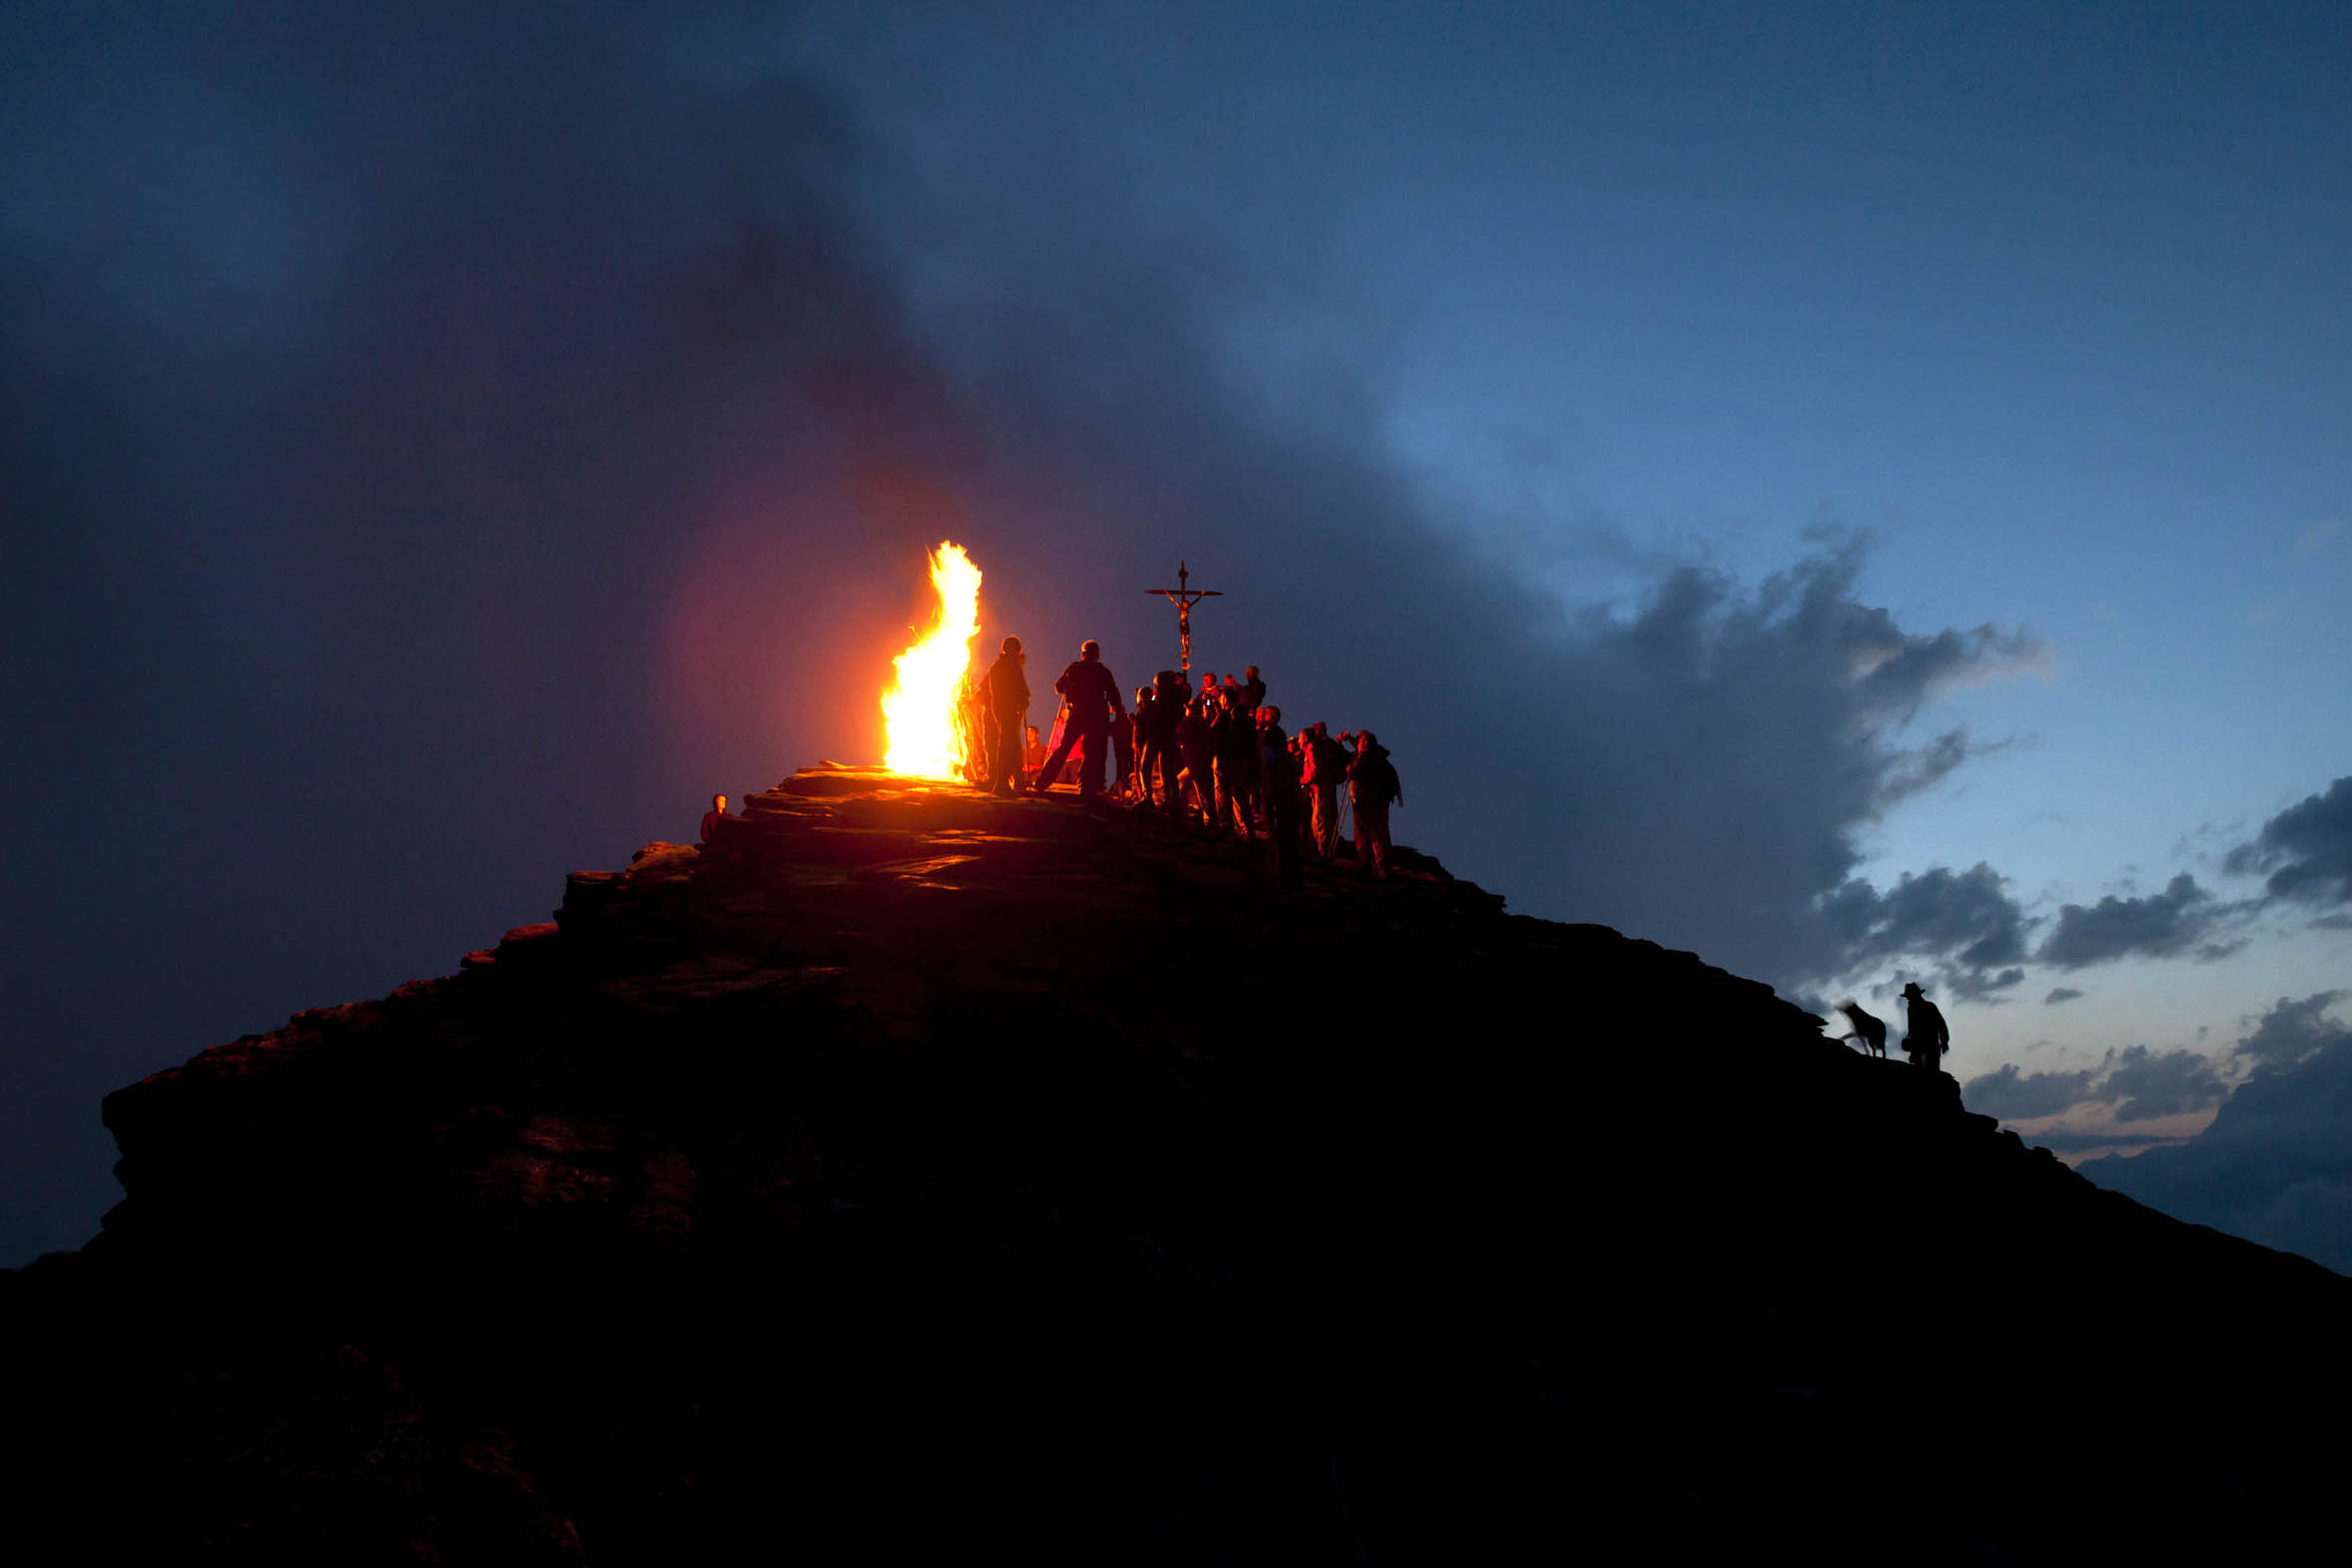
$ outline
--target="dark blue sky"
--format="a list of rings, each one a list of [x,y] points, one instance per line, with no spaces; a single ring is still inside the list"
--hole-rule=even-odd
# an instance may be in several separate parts
[[[1184,558],[1228,595],[1203,613],[1203,663],[1260,662],[1291,716],[1379,728],[1409,783],[1398,830],[1535,914],[1612,922],[1819,1000],[1926,980],[1951,1011],[1973,1096],[2070,1148],[2188,1137],[2249,1076],[2328,1066],[2347,966],[2352,736],[2338,692],[2352,660],[2352,14],[2333,6],[1056,7],[642,5],[358,8],[26,3],[0,14],[0,443],[9,939],[0,961],[0,1259],[81,1240],[112,1197],[101,1092],[304,1007],[382,992],[547,911],[568,871],[691,829],[701,796],[880,748],[874,700],[920,599],[922,550],[953,536],[985,569],[984,626],[1053,651],[1093,634],[1131,683],[1172,656],[1146,587]]]

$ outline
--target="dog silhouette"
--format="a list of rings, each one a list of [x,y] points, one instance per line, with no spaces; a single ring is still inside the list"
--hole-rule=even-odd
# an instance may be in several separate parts
[[[1862,1040],[1865,1053],[1885,1057],[1887,1053],[1886,1040],[1887,1026],[1885,1022],[1861,1008],[1856,1003],[1849,1001],[1839,1006],[1853,1026],[1853,1032],[1844,1038],[1858,1038]]]

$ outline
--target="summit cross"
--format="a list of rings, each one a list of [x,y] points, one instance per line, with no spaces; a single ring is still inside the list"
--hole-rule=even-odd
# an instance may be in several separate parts
[[[1163,596],[1176,605],[1179,613],[1180,655],[1180,671],[1189,678],[1191,631],[1190,617],[1193,604],[1203,598],[1222,595],[1221,590],[1193,590],[1188,587],[1189,572],[1186,564],[1180,560],[1178,578],[1179,586],[1173,589],[1163,587],[1144,590],[1149,596]]]

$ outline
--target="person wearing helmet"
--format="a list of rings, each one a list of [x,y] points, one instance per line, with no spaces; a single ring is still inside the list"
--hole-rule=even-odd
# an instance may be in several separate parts
[[[1021,783],[1023,759],[1021,738],[1031,695],[1025,676],[1025,656],[1020,638],[1009,635],[1002,640],[1001,651],[984,678],[989,724],[990,763],[989,788],[1002,795],[1017,792]]]
[[[1073,747],[1082,745],[1078,788],[1081,799],[1101,793],[1113,714],[1123,711],[1118,682],[1101,660],[1099,643],[1090,639],[1082,643],[1079,659],[1067,665],[1055,686],[1069,707],[1061,741],[1039,776],[1035,787],[1041,794],[1058,776]]]

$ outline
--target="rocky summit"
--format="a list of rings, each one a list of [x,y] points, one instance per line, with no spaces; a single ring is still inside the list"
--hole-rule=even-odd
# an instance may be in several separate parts
[[[1889,1562],[2265,1558],[2337,1523],[2351,1280],[2107,1195],[1961,1105],[1951,1078],[1856,1053],[1767,988],[1610,929],[1531,920],[1411,850],[1385,885],[1322,866],[1283,892],[1268,850],[1104,802],[1015,798],[823,766],[751,800],[711,846],[646,845],[627,870],[574,873],[556,914],[380,1000],[307,1011],[110,1096],[125,1197],[88,1246],[4,1276],[13,1559],[189,1562],[542,1564],[981,1561],[1333,1565],[1762,1556]]]

